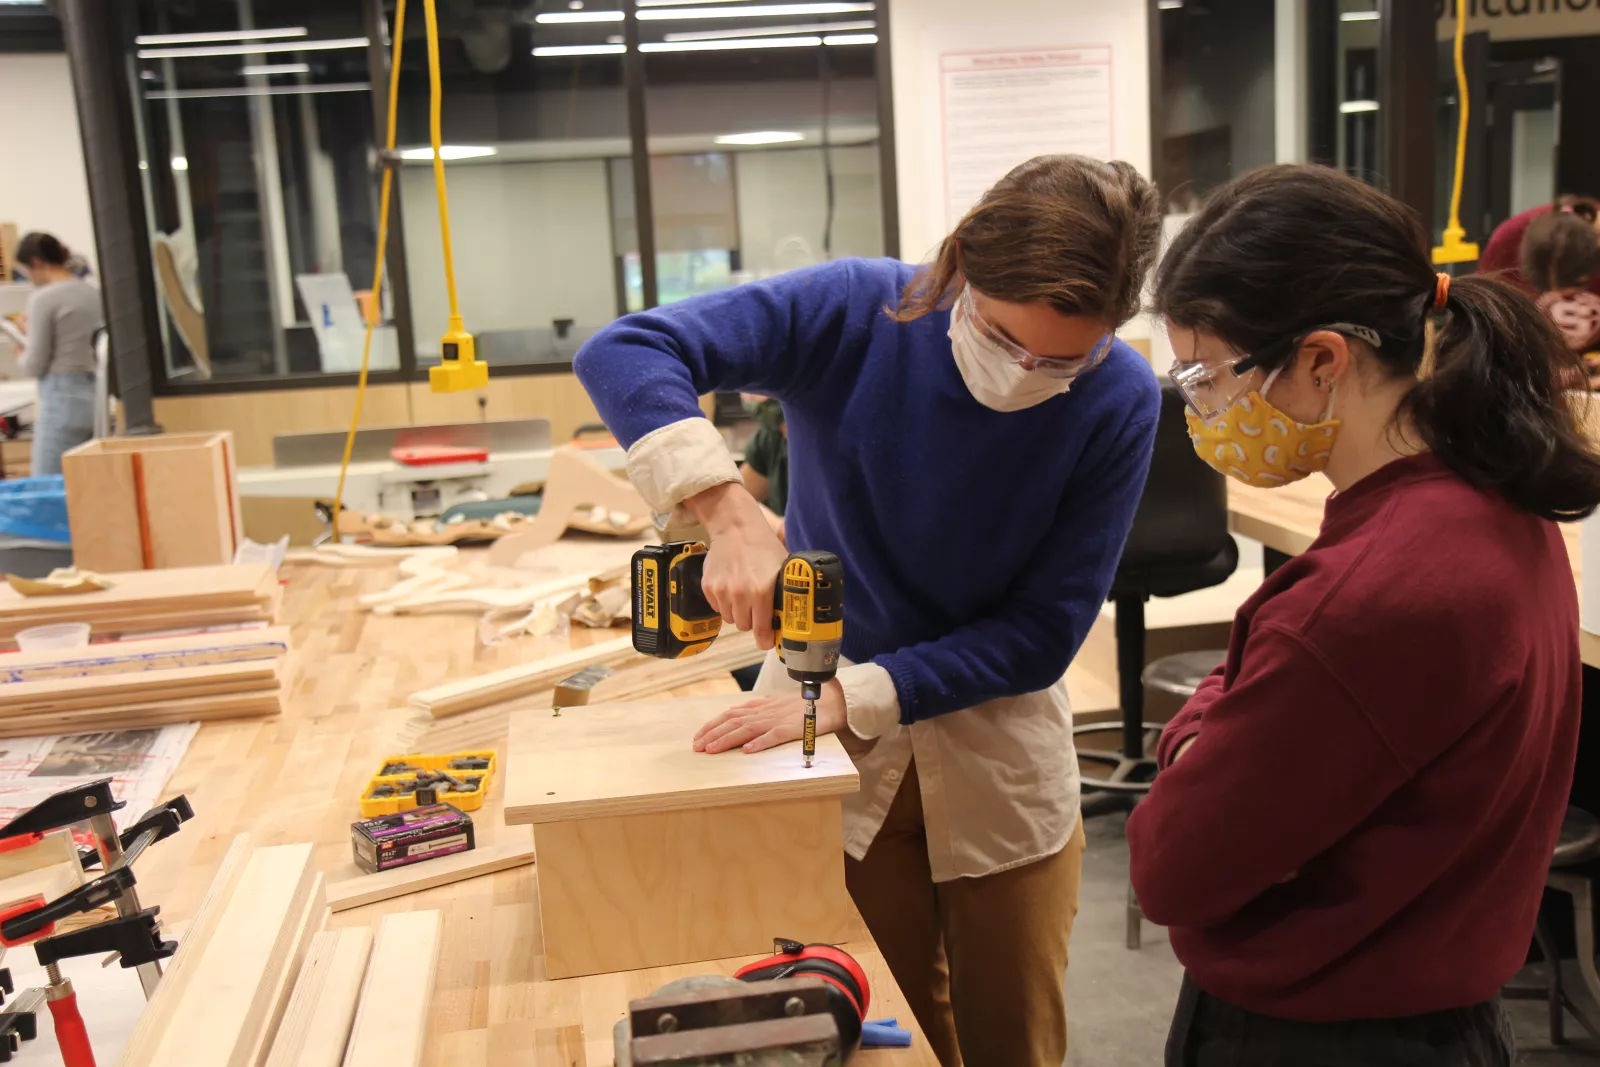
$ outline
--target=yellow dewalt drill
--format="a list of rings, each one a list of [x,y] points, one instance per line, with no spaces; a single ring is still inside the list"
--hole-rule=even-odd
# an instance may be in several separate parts
[[[843,630],[843,569],[836,553],[810,550],[791,553],[774,581],[773,626],[779,654],[791,678],[799,682],[806,709],[802,740],[805,765],[811,767],[815,753],[816,705],[823,685],[836,676]],[[719,634],[723,620],[704,597],[702,585],[707,546],[700,541],[678,541],[639,549],[632,558],[633,593],[632,620],[633,645],[640,653],[664,659],[686,658],[707,650]]]

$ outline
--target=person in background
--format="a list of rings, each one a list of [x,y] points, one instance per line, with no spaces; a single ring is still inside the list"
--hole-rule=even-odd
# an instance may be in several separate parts
[[[1564,336],[1569,347],[1583,359],[1589,388],[1600,388],[1600,292],[1594,288],[1600,277],[1600,234],[1594,224],[1575,212],[1555,211],[1536,217],[1528,227],[1522,243],[1521,275],[1539,293],[1538,304]]]
[[[787,430],[781,405],[778,400],[747,393],[744,403],[758,426],[745,448],[741,476],[746,489],[772,516],[769,520],[781,541],[785,536],[783,521],[788,497],[788,453]]]
[[[1600,227],[1600,202],[1590,197],[1569,194],[1558,197],[1553,203],[1526,210],[1508,219],[1495,228],[1483,249],[1476,267],[1476,273],[1498,274],[1517,285],[1532,289],[1532,284],[1521,272],[1524,241],[1529,228],[1536,219],[1552,214],[1572,214],[1594,226]],[[1600,294],[1600,278],[1593,282],[1596,292]]]
[[[683,508],[710,533],[703,591],[725,620],[770,650],[773,584],[788,553],[745,488],[719,433],[701,416],[697,396],[713,390],[755,391],[782,401],[792,477],[785,518],[790,548],[835,551],[844,565],[845,613],[840,669],[818,701],[818,733],[837,733],[859,770],[861,790],[843,798],[847,887],[943,1067],[1060,1067],[1066,1052],[1065,974],[1085,841],[1064,673],[1101,609],[1145,482],[1159,409],[1159,390],[1146,360],[1112,333],[1138,311],[1144,276],[1157,248],[1161,211],[1155,189],[1128,164],[1064,155],[1038,157],[1013,169],[982,197],[921,270],[893,259],[842,259],[629,316],[610,324],[581,348],[573,367],[608,425],[628,448],[628,472],[657,514]],[[797,689],[770,651],[756,693],[704,726],[691,743],[710,759],[799,740],[804,713]]]
[[[1154,298],[1180,357],[1172,372],[1191,408],[1190,427],[1200,458],[1236,479],[1270,489],[1322,470],[1334,487],[1317,541],[1266,579],[1235,616],[1227,658],[1165,729],[1158,747],[1159,777],[1127,821],[1133,887],[1147,917],[1168,926],[1173,949],[1187,971],[1166,1054],[1172,1067],[1308,1064],[1330,1067],[1510,1067],[1515,1052],[1497,993],[1524,963],[1572,781],[1583,690],[1575,581],[1558,523],[1588,516],[1600,501],[1600,460],[1563,388],[1576,357],[1528,297],[1500,278],[1435,275],[1426,232],[1412,210],[1354,177],[1323,167],[1277,165],[1224,185],[1173,243],[1158,272]]]
[[[29,300],[26,322],[27,345],[18,364],[23,374],[38,378],[38,396],[30,472],[35,476],[61,474],[61,454],[93,438],[95,389],[94,336],[104,323],[100,290],[81,279],[69,269],[70,251],[50,234],[31,232],[19,241],[15,256],[36,288]]]

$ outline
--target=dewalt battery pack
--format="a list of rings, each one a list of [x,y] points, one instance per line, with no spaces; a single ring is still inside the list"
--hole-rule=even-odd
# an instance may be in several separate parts
[[[702,583],[707,547],[703,541],[681,541],[640,548],[632,557],[633,600],[632,621],[632,644],[639,653],[668,660],[693,656],[708,648],[720,632],[722,618],[705,600]]]

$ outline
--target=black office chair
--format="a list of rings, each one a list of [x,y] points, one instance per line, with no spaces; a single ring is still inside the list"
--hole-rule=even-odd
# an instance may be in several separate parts
[[[1154,760],[1146,755],[1147,741],[1160,734],[1161,724],[1144,722],[1145,601],[1152,597],[1171,597],[1222,584],[1237,569],[1238,549],[1229,529],[1225,478],[1196,457],[1188,433],[1181,394],[1171,382],[1164,380],[1159,421],[1150,473],[1108,597],[1116,607],[1117,665],[1121,722],[1075,726],[1075,737],[1121,731],[1123,744],[1118,752],[1078,748],[1079,761],[1110,768],[1104,777],[1083,777],[1083,811],[1086,816],[1131,808],[1148,789],[1155,775]]]

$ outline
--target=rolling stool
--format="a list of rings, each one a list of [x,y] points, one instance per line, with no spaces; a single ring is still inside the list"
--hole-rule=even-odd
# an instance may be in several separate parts
[[[1077,747],[1079,762],[1108,769],[1101,776],[1082,776],[1083,817],[1130,810],[1149,789],[1155,775],[1155,760],[1146,755],[1149,741],[1160,734],[1163,724],[1143,722],[1146,637],[1145,602],[1152,597],[1173,597],[1226,582],[1238,565],[1238,548],[1229,532],[1226,479],[1198,458],[1189,437],[1181,394],[1170,380],[1164,380],[1161,392],[1161,406],[1149,475],[1109,593],[1116,610],[1115,624],[1120,721],[1074,726],[1074,739],[1119,732],[1123,743],[1118,751]],[[1128,896],[1128,948],[1139,948],[1140,913],[1130,885]]]
[[[1600,821],[1584,810],[1569,806],[1563,821],[1546,882],[1547,887],[1567,894],[1573,898],[1576,951],[1580,973],[1591,996],[1600,1004],[1600,974],[1596,968],[1593,882],[1587,875],[1572,869],[1600,857]],[[1565,990],[1560,965],[1560,958],[1542,918],[1536,922],[1535,937],[1546,962],[1547,984],[1544,990],[1507,986],[1502,995],[1516,999],[1548,998],[1551,1043],[1558,1045],[1565,1043],[1563,1010],[1570,1012],[1593,1039],[1600,1040],[1600,1024],[1578,1008]]]

